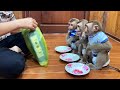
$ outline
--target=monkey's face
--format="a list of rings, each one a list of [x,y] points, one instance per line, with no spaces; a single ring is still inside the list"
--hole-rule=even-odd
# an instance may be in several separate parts
[[[98,25],[97,25],[93,23],[87,23],[85,26],[85,30],[84,30],[88,35],[92,35],[97,31],[98,31],[99,28]]]
[[[83,31],[83,27],[82,29],[83,25],[81,21],[80,23],[77,24],[77,30],[76,28],[77,33],[76,31],[76,36],[81,36],[81,35]]]
[[[77,22],[75,21],[71,22],[69,22],[68,25],[68,29],[71,30],[78,28],[77,27]]]

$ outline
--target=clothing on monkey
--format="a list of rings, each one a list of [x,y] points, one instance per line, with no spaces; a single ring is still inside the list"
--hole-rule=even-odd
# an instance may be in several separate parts
[[[76,29],[71,29],[73,30],[68,30],[69,34],[69,38],[77,36],[76,35],[76,31],[77,33]],[[75,40],[71,41],[71,47],[72,49],[76,49]]]
[[[90,40],[90,45],[94,44],[105,43],[107,40],[108,42],[108,37],[107,36],[104,32],[100,31],[101,32],[98,32],[95,34],[88,37],[89,42]]]
[[[68,30],[70,38],[71,37],[77,36],[76,35],[76,29],[72,30]]]
[[[107,36],[104,32],[100,31],[95,34],[90,36],[88,36],[89,44],[91,45],[96,44],[100,44],[104,43],[108,41],[108,37]],[[92,51],[93,62],[95,65],[97,54],[99,53],[95,50]]]
[[[100,31],[101,32],[97,32],[96,34],[89,36],[88,35],[89,44],[91,45],[96,44],[100,44],[104,43],[108,41],[108,37],[107,36],[104,32]],[[95,51],[92,52],[95,53]]]

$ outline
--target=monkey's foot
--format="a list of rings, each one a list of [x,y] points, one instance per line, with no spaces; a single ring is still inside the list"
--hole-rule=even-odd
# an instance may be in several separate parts
[[[77,51],[76,50],[72,50],[72,53],[77,54]]]
[[[88,62],[83,61],[83,59],[82,57],[80,61],[77,62],[85,64]]]
[[[81,59],[83,57],[82,54],[79,53],[79,52],[75,53],[80,56]]]
[[[90,67],[90,69],[96,70],[94,69],[96,69],[94,65],[92,63],[86,64],[86,65]]]
[[[110,62],[110,58],[103,66],[104,67],[108,66]]]
[[[73,51],[71,52],[75,54],[75,50],[71,50]]]

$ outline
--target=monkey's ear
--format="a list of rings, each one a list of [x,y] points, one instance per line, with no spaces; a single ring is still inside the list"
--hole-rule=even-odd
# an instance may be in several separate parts
[[[98,25],[94,25],[93,27],[94,31],[98,31],[99,30],[99,26]]]

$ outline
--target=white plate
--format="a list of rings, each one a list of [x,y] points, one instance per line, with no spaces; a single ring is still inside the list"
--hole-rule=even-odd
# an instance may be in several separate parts
[[[65,70],[69,73],[73,75],[78,75],[76,76],[84,75],[88,74],[90,72],[90,68],[86,65],[81,63],[70,63],[65,66]]]
[[[78,61],[80,58],[80,56],[76,54],[72,53],[65,53],[60,55],[60,59],[67,62],[71,62]]]
[[[55,51],[62,53],[64,53],[68,52],[72,50],[70,47],[66,46],[59,46],[55,48]]]

